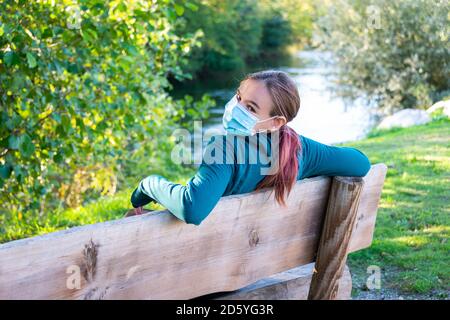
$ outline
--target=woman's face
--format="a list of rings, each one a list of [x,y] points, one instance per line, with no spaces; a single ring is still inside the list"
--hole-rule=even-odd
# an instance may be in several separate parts
[[[241,84],[236,93],[236,97],[240,104],[246,107],[248,111],[254,115],[260,120],[265,120],[272,117],[270,114],[272,110],[273,106],[272,100],[269,92],[264,83],[253,79],[248,79]],[[257,131],[264,130],[275,130],[277,129],[286,123],[286,119],[282,116],[259,123],[257,123],[254,129]]]

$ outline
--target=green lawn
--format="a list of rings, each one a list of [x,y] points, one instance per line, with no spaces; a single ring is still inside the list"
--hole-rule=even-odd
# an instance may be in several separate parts
[[[450,120],[442,119],[425,125],[385,131],[375,131],[366,139],[348,144],[358,148],[367,154],[372,163],[384,163],[389,167],[379,207],[373,244],[370,248],[349,255],[349,265],[352,272],[356,274],[354,285],[356,296],[358,290],[364,290],[368,265],[375,265],[381,268],[381,289],[394,289],[403,294],[418,294],[435,298],[448,298],[450,273],[450,195]]]
[[[450,120],[440,119],[425,125],[385,131],[373,131],[366,139],[344,145],[357,147],[368,155],[372,163],[384,163],[389,166],[387,176],[381,199],[373,244],[370,248],[351,254],[349,258],[350,269],[355,276],[354,284],[355,294],[364,290],[367,266],[374,265],[381,267],[381,283],[382,289],[396,290],[402,294],[418,294],[427,295],[433,298],[448,298],[450,271],[450,244],[448,240],[450,232],[450,207],[449,203],[450,169]],[[128,210],[131,189],[122,191],[113,197],[105,198],[80,208],[53,212],[43,217],[36,217],[12,212],[0,217],[0,242],[8,241],[54,231],[78,225],[94,223],[119,218]],[[180,171],[175,181],[184,182],[194,173],[193,169]],[[159,205],[151,205],[150,209],[160,209]]]

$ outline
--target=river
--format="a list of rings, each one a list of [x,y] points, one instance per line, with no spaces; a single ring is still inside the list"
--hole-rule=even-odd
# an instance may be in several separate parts
[[[348,101],[335,95],[332,86],[333,65],[325,62],[332,59],[331,54],[315,51],[299,51],[290,59],[288,64],[274,67],[273,68],[287,72],[295,81],[299,90],[301,101],[301,106],[297,115],[288,125],[294,129],[300,134],[323,143],[332,144],[357,140],[363,138],[376,122],[368,106],[361,100]],[[213,128],[224,132],[221,122],[225,104],[235,93],[235,87],[207,88],[203,89],[197,87],[195,92],[189,92],[195,95],[201,93],[207,93],[216,100],[217,106],[210,110],[210,118],[204,121],[203,129]]]

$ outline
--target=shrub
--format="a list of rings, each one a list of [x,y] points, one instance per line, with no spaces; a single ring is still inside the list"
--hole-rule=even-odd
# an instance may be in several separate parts
[[[173,0],[152,2],[116,0],[112,1],[84,0],[75,5],[68,1],[19,1],[5,0],[0,3],[0,198],[3,210],[43,209],[48,200],[71,198],[75,204],[80,202],[67,190],[76,190],[66,185],[86,182],[89,188],[93,185],[102,193],[109,186],[116,187],[111,173],[131,172],[137,156],[144,156],[148,164],[161,157],[159,152],[170,143],[167,137],[175,124],[183,119],[187,109],[196,109],[195,102],[183,107],[168,96],[165,90],[169,85],[166,79],[169,74],[181,79],[186,76],[181,69],[191,48],[198,43],[198,33],[179,37],[174,31],[179,17],[185,8]],[[79,173],[87,168],[98,176],[77,180]],[[145,156],[138,151],[145,148]],[[86,187],[80,186],[80,190],[86,191]],[[208,103],[204,101],[200,107]]]
[[[327,14],[318,20],[318,37],[322,49],[333,52],[337,65],[337,73],[338,91],[340,95],[352,97],[365,96],[370,101],[376,102],[385,114],[401,108],[415,108],[426,107],[448,93],[450,88],[449,64],[450,58],[448,13],[450,8],[449,1],[409,0],[398,1],[378,0],[342,0],[330,2]]]

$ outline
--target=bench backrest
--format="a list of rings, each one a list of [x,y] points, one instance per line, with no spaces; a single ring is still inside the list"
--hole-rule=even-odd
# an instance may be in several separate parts
[[[246,194],[223,197],[207,218],[198,226],[183,223],[165,210],[96,224],[77,227],[44,235],[10,242],[0,245],[0,299],[187,299],[215,292],[236,290],[270,275],[313,262],[317,250],[332,177],[321,176],[298,181],[287,200],[287,208],[280,207],[276,202],[272,190],[262,190]],[[365,177],[355,225],[350,240],[349,253],[371,245],[379,201],[387,169],[384,164],[375,164]]]

